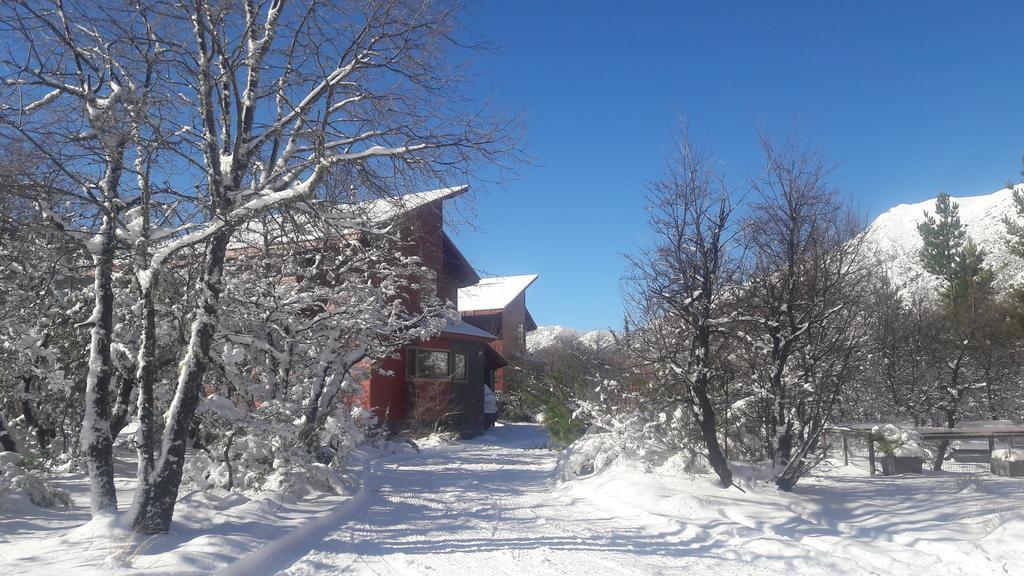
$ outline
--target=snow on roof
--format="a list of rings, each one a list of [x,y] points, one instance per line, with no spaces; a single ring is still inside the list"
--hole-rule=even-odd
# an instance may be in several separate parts
[[[458,308],[459,312],[468,311],[497,310],[505,308],[509,303],[534,282],[539,277],[535,274],[525,275],[483,278],[475,285],[458,289]]]
[[[460,195],[468,190],[468,185],[459,186],[408,194],[396,197],[383,198],[357,203],[361,210],[365,210],[370,219],[378,222],[388,220],[435,201],[451,198]]]
[[[479,328],[461,320],[449,320],[441,332],[443,333],[478,337],[485,338],[496,341],[497,337]]]
[[[275,241],[298,242],[320,240],[327,231],[319,220],[321,217],[344,230],[346,221],[361,225],[370,224],[384,224],[409,212],[433,202],[456,197],[464,193],[469,189],[468,185],[458,186],[358,202],[350,204],[331,205],[319,203],[320,217],[298,210],[289,213],[288,219],[271,218],[275,223],[270,225],[257,219],[250,220],[241,226],[233,235],[232,248],[238,248],[250,244],[261,245],[263,234],[270,232]]]

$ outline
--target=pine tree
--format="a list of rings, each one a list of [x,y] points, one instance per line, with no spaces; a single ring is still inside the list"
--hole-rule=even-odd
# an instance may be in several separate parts
[[[991,295],[991,289],[994,276],[992,270],[985,265],[987,251],[977,246],[972,238],[968,237],[966,241],[956,257],[952,282],[948,287],[945,295],[948,302],[962,305],[971,313],[977,312],[979,304]]]
[[[972,355],[978,345],[986,342],[984,313],[991,309],[991,288],[995,273],[985,265],[986,251],[976,245],[964,229],[958,215],[958,205],[945,194],[940,194],[936,200],[936,217],[925,213],[926,220],[917,226],[923,242],[920,257],[924,270],[943,279],[941,294],[944,307],[938,318],[946,337],[938,336],[940,350],[944,351],[946,361],[938,364],[944,375],[939,381],[938,394],[933,405],[940,424],[948,428],[954,428],[970,405],[969,394],[980,383],[975,368],[976,358]],[[934,470],[940,470],[949,444],[944,440],[939,443],[932,465]]]
[[[1007,232],[1007,243],[1012,253],[1020,258],[1024,258],[1024,189],[1018,188],[1012,188],[1012,195],[1015,215],[1011,216],[1005,216],[1002,220]]]
[[[1012,192],[1014,207],[1014,214],[1005,216],[1002,220],[1007,234],[1006,243],[1011,253],[1019,258],[1024,260],[1024,187],[1013,187]],[[1024,287],[1018,286],[1011,291],[1009,297],[1012,308],[1012,317],[1018,329],[1024,331]]]
[[[957,256],[962,249],[967,236],[959,217],[959,205],[951,200],[948,194],[943,193],[936,198],[935,216],[925,212],[926,220],[916,226],[922,238],[923,244],[919,254],[924,268],[928,273],[938,276],[951,285],[956,274],[957,264]]]
[[[987,251],[979,247],[966,232],[959,217],[959,206],[946,194],[940,194],[936,200],[935,215],[925,213],[926,220],[917,226],[923,242],[919,255],[925,271],[941,278],[943,282],[942,295],[944,301],[954,312],[965,306],[967,311],[976,311],[979,300],[990,296],[993,273],[985,264]]]

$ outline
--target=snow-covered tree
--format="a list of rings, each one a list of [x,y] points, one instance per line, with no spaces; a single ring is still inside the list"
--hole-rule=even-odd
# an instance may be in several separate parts
[[[130,207],[129,181],[134,147],[142,138],[153,138],[149,101],[153,86],[161,77],[162,62],[141,5],[104,6],[105,13],[78,4],[68,11],[61,2],[43,3],[15,2],[3,6],[2,21],[10,49],[2,59],[6,92],[0,114],[6,137],[26,145],[44,161],[43,171],[32,190],[40,211],[68,236],[81,242],[92,256],[93,310],[88,322],[91,329],[89,368],[85,381],[85,408],[81,440],[93,487],[92,506],[94,512],[114,510],[117,504],[113,481],[112,438],[110,428],[114,358],[111,351],[114,328],[114,272],[122,218]],[[92,20],[88,27],[77,23]]]
[[[683,130],[676,153],[670,158],[664,179],[651,184],[648,196],[649,226],[656,239],[654,246],[631,258],[631,283],[629,324],[638,327],[625,341],[666,392],[668,402],[683,404],[691,410],[709,462],[724,487],[732,485],[732,475],[719,439],[718,406],[725,396],[731,375],[724,369],[730,344],[729,329],[735,327],[734,308],[728,302],[730,291],[736,286],[740,269],[734,238],[735,232],[730,220],[734,209],[731,192],[712,168],[713,159],[695,147]]]
[[[284,215],[299,203],[308,206],[327,192],[324,186],[332,170],[342,170],[359,191],[379,198],[465,179],[478,163],[515,157],[515,125],[474,110],[460,92],[463,77],[452,56],[468,47],[456,40],[457,7],[444,2],[373,0],[358,3],[257,1],[186,4],[155,0],[124,4],[43,2],[4,4],[2,19],[13,44],[2,62],[7,93],[0,110],[7,139],[27,141],[59,178],[39,208],[71,237],[81,240],[93,256],[94,305],[83,445],[93,487],[93,509],[98,512],[115,509],[111,450],[112,388],[116,357],[111,351],[115,317],[114,274],[127,269],[133,274],[139,339],[135,361],[140,485],[133,504],[136,529],[147,532],[167,531],[172,517],[189,439],[218,330],[222,294],[233,270],[227,266],[230,240],[245,223],[264,212]],[[159,403],[154,389],[161,378],[156,363],[161,283],[186,260],[199,259],[198,274],[182,288],[193,307],[176,318],[190,321],[169,404]],[[366,224],[355,217],[343,224],[358,231]]]
[[[803,151],[791,144],[778,147],[762,137],[766,167],[752,185],[756,198],[745,226],[745,243],[753,263],[742,298],[748,323],[745,331],[751,341],[746,357],[760,422],[765,455],[774,462],[776,484],[789,490],[822,458],[824,430],[845,388],[858,373],[865,354],[868,326],[861,319],[868,292],[870,267],[862,251],[861,224],[827,181],[828,168],[819,155]]]
[[[165,417],[166,425],[153,472],[141,484],[135,526],[142,531],[164,531],[168,527],[176,497],[188,428],[195,409],[217,325],[228,246],[235,230],[259,211],[312,198],[333,166],[347,165],[363,188],[385,196],[426,181],[445,181],[479,159],[493,158],[506,150],[502,129],[481,116],[469,116],[456,106],[458,78],[447,69],[444,58],[452,43],[455,9],[442,4],[396,1],[370,2],[356,6],[313,1],[292,9],[277,1],[213,7],[201,2],[184,10],[193,30],[189,41],[167,42],[189,55],[181,75],[195,92],[199,125],[194,143],[206,177],[200,200],[207,208],[196,229],[154,254],[156,264],[177,245],[205,240],[204,266],[190,339],[179,371],[176,395]],[[348,225],[359,230],[358,221]]]
[[[1020,186],[1016,186],[1012,188],[1012,195],[1014,206],[1014,213],[1010,214],[1004,215],[1002,221],[1006,229],[1007,241],[1012,253],[1020,258],[1024,258],[1024,189]]]
[[[378,220],[360,213],[379,207],[380,200],[327,207],[321,215],[310,212],[267,216],[240,229],[232,245],[233,256],[226,262],[227,280],[221,324],[215,339],[222,353],[216,355],[215,376],[206,386],[258,419],[268,404],[275,404],[275,413],[290,412],[295,441],[309,453],[320,456],[335,450],[322,439],[331,419],[346,419],[338,411],[350,410],[360,389],[358,376],[365,378],[376,363],[410,342],[437,334],[452,314],[450,304],[431,297],[409,298],[415,286],[429,280],[427,273],[403,243],[401,213],[396,211],[396,219]],[[377,230],[345,228],[348,221],[374,222]]]
[[[919,297],[906,299],[884,270],[884,264],[880,263],[866,316],[870,329],[871,353],[868,377],[856,381],[857,389],[847,394],[848,400],[841,408],[846,421],[886,422],[890,421],[920,425],[928,424],[930,410],[929,393],[936,380],[936,369],[940,356],[936,331],[939,327],[934,320],[933,307]]]
[[[87,266],[85,253],[45,223],[19,186],[16,174],[23,169],[12,162],[21,155],[15,153],[7,157],[0,171],[0,263],[0,377],[0,424],[5,434],[4,450],[17,450],[16,431],[9,428],[12,422],[29,435],[24,441],[32,444],[31,449],[35,458],[59,457],[75,447],[65,442],[80,421],[81,392],[76,387],[71,375],[85,367],[84,345],[74,325],[85,320],[84,305],[88,294],[77,278]]]
[[[936,425],[953,428],[978,400],[973,392],[980,387],[987,387],[991,410],[994,406],[994,372],[995,346],[1003,319],[991,313],[996,305],[992,287],[994,274],[985,264],[985,251],[979,248],[967,234],[959,218],[959,206],[944,193],[937,197],[934,216],[926,213],[926,220],[917,226],[923,242],[919,256],[926,271],[940,278],[941,293],[932,315],[939,327],[934,336],[942,351],[936,365],[935,393],[928,395]],[[941,441],[932,464],[935,470],[941,469],[949,441]]]

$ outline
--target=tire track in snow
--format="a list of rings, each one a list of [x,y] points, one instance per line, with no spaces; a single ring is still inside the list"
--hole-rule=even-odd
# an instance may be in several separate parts
[[[307,543],[307,553],[283,572],[288,575],[344,574],[373,575],[439,574],[456,576],[515,575],[592,576],[596,574],[646,575],[651,574],[748,574],[752,575],[805,574],[887,574],[893,571],[950,573],[954,566],[939,564],[939,557],[895,542],[867,540],[842,532],[839,526],[819,526],[803,518],[800,510],[790,510],[791,522],[728,510],[719,515],[708,513],[723,504],[695,497],[681,509],[645,508],[613,496],[609,491],[556,483],[552,473],[556,458],[553,452],[516,448],[515,436],[533,427],[508,426],[481,439],[455,445],[424,449],[422,455],[400,454],[381,462],[368,481],[375,488],[367,494],[367,504],[340,522],[322,540]],[[638,501],[658,502],[647,495]],[[780,512],[773,503],[767,509]]]
[[[553,487],[555,456],[552,452],[467,444],[432,451],[419,458],[403,458],[384,464],[377,473],[379,487],[363,519],[352,519],[285,572],[291,574],[312,574],[332,563],[347,566],[353,573],[376,574],[432,573],[479,576],[482,568],[492,574],[579,574],[596,570],[620,574],[673,573],[669,560],[633,549],[627,539],[645,536],[644,528],[589,508],[573,509],[577,503]]]

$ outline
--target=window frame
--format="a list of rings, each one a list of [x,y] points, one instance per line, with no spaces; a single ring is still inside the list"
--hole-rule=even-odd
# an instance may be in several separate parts
[[[469,359],[467,353],[448,349],[424,347],[406,347],[406,378],[414,380],[424,380],[443,381],[464,382],[468,380]],[[444,353],[447,357],[446,368],[446,375],[442,377],[432,376],[425,376],[420,374],[418,357],[420,352]],[[461,356],[463,360],[463,367],[462,374],[457,374],[455,368],[455,356]]]
[[[450,354],[450,366],[451,380],[459,382],[464,382],[468,380],[468,365],[469,361],[468,354],[464,352],[453,351]],[[458,356],[462,357],[462,372],[461,377],[456,371],[456,362],[455,358]]]

